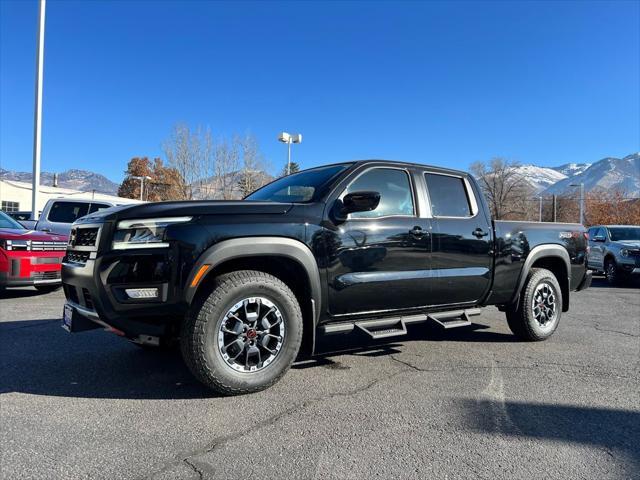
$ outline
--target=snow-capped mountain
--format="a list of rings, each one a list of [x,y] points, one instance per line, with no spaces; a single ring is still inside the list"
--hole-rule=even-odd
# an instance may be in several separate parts
[[[640,196],[640,153],[636,153],[622,158],[607,157],[596,162],[578,174],[561,180],[544,190],[543,194],[557,194],[559,195],[573,191],[576,188],[569,185],[584,183],[585,191],[596,191],[600,190],[607,191],[623,191],[626,195],[635,197]]]
[[[532,186],[536,193],[544,190],[556,183],[567,178],[567,175],[558,171],[554,168],[540,167],[532,165],[525,165],[517,167],[516,171]]]
[[[101,174],[90,171],[75,169],[70,169],[59,174],[58,179],[58,186],[65,188],[91,192],[93,189],[97,192],[112,195],[117,195],[118,185]],[[25,182],[32,182],[32,172],[22,172],[0,169],[0,178],[10,180]],[[53,185],[53,173],[44,171],[41,174],[41,184],[50,186]]]
[[[571,177],[582,173],[592,165],[591,163],[567,163],[556,167],[552,167],[552,169],[561,173],[568,177]]]

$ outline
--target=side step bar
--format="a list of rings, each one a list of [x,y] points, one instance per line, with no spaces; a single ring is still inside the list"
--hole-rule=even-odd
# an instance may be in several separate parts
[[[480,315],[482,309],[478,308],[457,310],[439,312],[434,312],[426,314],[418,314],[403,316],[388,317],[384,318],[367,320],[361,320],[353,322],[345,322],[323,325],[319,327],[321,334],[334,334],[349,333],[356,329],[364,332],[374,339],[380,339],[390,337],[405,335],[407,332],[406,324],[415,323],[420,323],[428,321],[432,321],[446,329],[471,325],[470,317]]]

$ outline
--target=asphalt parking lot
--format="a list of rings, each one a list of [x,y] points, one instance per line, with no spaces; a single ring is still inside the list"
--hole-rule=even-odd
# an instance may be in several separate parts
[[[352,336],[324,343],[323,350],[352,349],[297,363],[279,384],[262,393],[232,398],[216,397],[193,380],[177,353],[147,352],[101,330],[69,335],[58,326],[64,298],[61,292],[40,296],[30,289],[14,290],[0,299],[0,443],[1,478],[151,478],[155,479],[332,478],[639,478],[640,470],[640,288],[608,288],[597,278],[591,290],[573,295],[571,312],[564,315],[556,335],[544,343],[521,343],[511,335],[500,312],[488,308],[472,327],[444,332],[433,326],[415,325],[408,336],[383,345]]]

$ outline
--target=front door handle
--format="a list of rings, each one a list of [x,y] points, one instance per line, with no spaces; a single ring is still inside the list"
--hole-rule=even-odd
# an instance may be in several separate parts
[[[480,239],[480,238],[484,237],[488,235],[488,232],[483,231],[480,227],[478,227],[473,231],[473,235]]]
[[[420,237],[424,236],[427,232],[420,227],[419,226],[415,226],[409,231],[410,235],[414,236],[415,237]]]

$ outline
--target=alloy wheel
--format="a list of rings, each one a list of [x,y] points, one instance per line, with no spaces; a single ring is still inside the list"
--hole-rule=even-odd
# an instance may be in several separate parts
[[[218,345],[220,353],[227,364],[236,371],[252,373],[261,370],[269,365],[278,355],[282,348],[285,335],[285,323],[282,313],[276,304],[264,297],[252,297],[241,300],[231,307],[223,317],[218,334]]]
[[[533,315],[536,321],[541,328],[546,329],[552,328],[558,317],[558,312],[557,297],[554,289],[552,285],[546,282],[541,282],[536,288],[534,292],[532,306]]]

